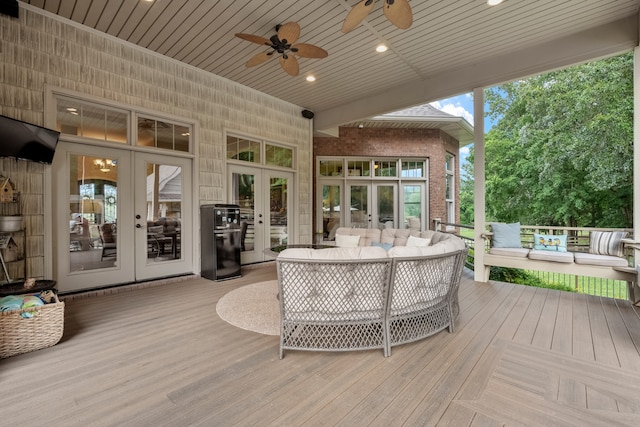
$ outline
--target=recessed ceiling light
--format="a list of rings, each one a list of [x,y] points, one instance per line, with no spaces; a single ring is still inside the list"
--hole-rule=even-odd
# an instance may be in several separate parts
[[[68,107],[66,110],[70,112],[76,112],[77,110],[77,109],[72,107]]]
[[[317,79],[312,75],[308,75],[306,78],[307,81],[309,82],[313,82]]]
[[[381,44],[376,47],[376,51],[381,53],[386,51],[388,48],[385,44]]]
[[[495,6],[503,2],[503,0],[487,0],[487,4],[490,6]]]

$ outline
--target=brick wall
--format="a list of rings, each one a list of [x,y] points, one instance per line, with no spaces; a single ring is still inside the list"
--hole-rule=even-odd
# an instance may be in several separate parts
[[[339,132],[339,137],[314,137],[313,150],[314,160],[313,164],[315,169],[317,157],[332,156],[393,157],[416,157],[429,159],[429,219],[440,218],[446,221],[445,188],[445,157],[447,152],[452,154],[456,157],[457,165],[455,176],[456,189],[460,189],[459,156],[459,142],[449,135],[438,129],[407,129],[385,128],[354,128],[340,127]],[[456,209],[456,223],[459,223],[459,191],[456,191],[455,205]],[[433,224],[427,224],[432,229]]]

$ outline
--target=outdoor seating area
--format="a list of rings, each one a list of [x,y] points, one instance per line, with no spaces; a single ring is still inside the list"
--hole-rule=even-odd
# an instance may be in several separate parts
[[[388,249],[373,244],[381,242],[373,240],[362,246],[342,247],[323,249],[292,248],[282,251],[277,258],[279,293],[282,323],[280,341],[280,358],[284,356],[284,349],[341,351],[382,348],[386,357],[390,356],[392,346],[425,338],[447,328],[453,333],[455,318],[459,315],[458,286],[467,251],[464,241],[454,236],[441,233],[427,232],[436,242],[432,245],[419,247],[397,246],[387,243]],[[368,234],[371,230],[361,230]]]
[[[0,137],[0,219],[0,255],[8,296],[0,306],[0,372],[2,417],[7,425],[88,426],[640,426],[640,0],[596,0],[447,2],[398,0],[216,2],[36,0],[0,0],[0,16]]]
[[[629,284],[630,295],[632,295],[633,285],[637,280],[637,272],[630,257],[635,241],[628,237],[630,230],[600,229],[586,229],[533,226],[515,224],[491,223],[491,230],[482,234],[487,243],[487,252],[483,256],[485,267],[484,275],[485,281],[489,279],[489,271],[491,266],[507,267],[570,274],[625,281]]]

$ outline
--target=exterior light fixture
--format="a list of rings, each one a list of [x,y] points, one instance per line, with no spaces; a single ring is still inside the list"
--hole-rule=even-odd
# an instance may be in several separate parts
[[[316,79],[313,75],[309,75],[306,77],[306,81],[310,82],[314,82]]]

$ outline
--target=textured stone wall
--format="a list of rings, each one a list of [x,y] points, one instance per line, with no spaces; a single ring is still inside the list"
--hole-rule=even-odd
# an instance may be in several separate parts
[[[301,107],[280,100],[119,40],[90,30],[69,21],[29,9],[21,9],[19,19],[0,15],[0,114],[44,126],[44,99],[45,87],[60,88],[118,103],[192,120],[199,123],[199,133],[196,137],[196,148],[199,161],[197,199],[200,204],[226,201],[225,179],[224,132],[231,131],[289,145],[297,149],[298,171],[295,204],[298,210],[299,241],[311,242],[311,140],[310,122],[300,115]],[[40,217],[33,229],[42,230],[43,219]],[[41,180],[38,185],[46,192],[49,188]],[[43,258],[39,254],[41,266],[33,270],[42,272]],[[43,179],[43,173],[33,180]],[[40,247],[35,253],[45,253]]]
[[[44,278],[44,223],[43,218],[46,213],[44,209],[44,164],[10,158],[0,158],[0,175],[9,178],[15,187],[15,191],[21,194],[17,203],[1,203],[0,208],[0,214],[12,216],[20,214],[23,218],[24,232],[12,233],[16,243],[19,261],[8,262],[7,267],[9,275],[12,280],[28,277]],[[3,271],[0,275],[0,281],[5,279]]]
[[[315,157],[321,156],[361,156],[369,158],[376,157],[416,157],[429,159],[429,219],[440,218],[446,222],[445,183],[445,157],[447,153],[454,154],[459,166],[459,142],[449,135],[437,129],[359,128],[340,127],[338,138],[328,137],[314,137],[314,169],[316,165]],[[459,194],[460,178],[459,167],[457,167],[455,176],[456,194],[455,202],[456,210],[456,223],[459,223]],[[433,228],[433,224],[428,224],[429,228]]]

